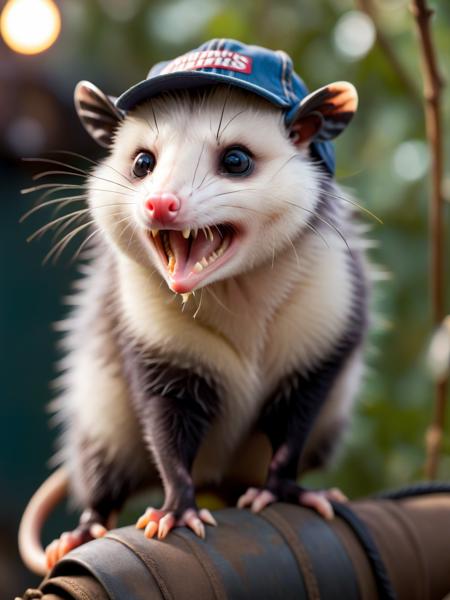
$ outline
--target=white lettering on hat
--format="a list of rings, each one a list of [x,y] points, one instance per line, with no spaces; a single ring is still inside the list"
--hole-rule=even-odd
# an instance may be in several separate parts
[[[165,74],[180,71],[188,71],[205,68],[215,68],[234,71],[249,74],[252,72],[252,59],[245,55],[239,53],[223,50],[209,50],[189,53],[177,58],[172,61],[162,70],[160,74]]]

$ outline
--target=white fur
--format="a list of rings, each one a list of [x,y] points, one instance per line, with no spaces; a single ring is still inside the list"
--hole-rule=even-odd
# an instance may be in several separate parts
[[[101,451],[104,459],[136,473],[136,479],[143,469],[148,468],[148,460],[136,418],[130,407],[128,390],[123,375],[121,362],[114,340],[115,331],[111,327],[109,308],[104,301],[106,292],[110,286],[108,278],[112,275],[106,260],[99,258],[83,271],[84,276],[75,295],[67,299],[67,303],[75,306],[72,317],[58,325],[58,329],[65,334],[64,347],[66,355],[59,365],[63,374],[56,383],[62,388],[61,396],[52,407],[58,414],[65,426],[62,442],[62,448],[56,460],[65,463],[71,475],[72,492],[80,505],[86,506],[87,480],[92,475],[84,471],[85,465],[80,462],[80,444],[88,441],[92,452]]]
[[[195,462],[194,473],[197,482],[216,480],[224,473],[233,452],[255,423],[262,406],[284,375],[310,367],[326,355],[333,343],[343,334],[350,318],[352,294],[347,249],[333,229],[321,224],[321,237],[305,226],[318,201],[318,176],[314,167],[289,140],[281,119],[281,113],[264,101],[234,91],[226,103],[219,148],[216,137],[226,92],[219,90],[204,103],[191,108],[188,99],[161,98],[136,110],[120,127],[110,156],[94,174],[111,182],[90,179],[90,202],[97,223],[110,245],[117,271],[108,274],[117,278],[116,296],[127,332],[148,347],[174,358],[178,364],[216,377],[225,388],[223,416],[210,429]],[[231,222],[242,228],[244,234],[236,255],[204,281],[185,306],[166,286],[164,270],[146,238],[143,203],[151,191],[169,191],[181,197],[180,226],[196,227]],[[119,362],[102,365],[96,358],[95,342],[71,349],[66,410],[77,419],[77,426],[91,433],[118,457],[125,447],[136,449],[136,425],[129,407],[129,400]],[[232,144],[245,144],[255,155],[256,170],[250,177],[233,179],[220,176],[215,168],[219,151]],[[327,424],[349,412],[358,379],[357,366],[341,376],[324,415]],[[154,173],[143,180],[130,180],[132,158],[140,148],[153,150],[158,161]],[[79,314],[84,313],[93,293],[86,289],[81,295]],[[87,287],[96,287],[96,272],[91,273]],[[350,245],[355,241],[347,228]],[[229,190],[235,194],[216,196]]]

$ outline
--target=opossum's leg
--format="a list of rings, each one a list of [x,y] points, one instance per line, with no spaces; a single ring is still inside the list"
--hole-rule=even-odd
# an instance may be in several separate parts
[[[204,537],[204,523],[214,525],[215,521],[209,511],[197,509],[195,491],[191,474],[192,465],[205,434],[219,410],[218,389],[205,379],[188,370],[157,362],[139,360],[135,357],[133,369],[132,386],[136,410],[147,443],[157,467],[164,487],[165,499],[162,509],[156,510],[150,507],[138,521],[136,527],[144,529],[147,537],[153,537],[157,532],[160,539],[164,538],[174,526],[186,525],[200,537]]]
[[[329,358],[304,374],[296,374],[282,382],[280,390],[269,403],[262,418],[261,426],[271,442],[273,453],[266,482],[262,488],[250,488],[238,501],[238,507],[250,506],[253,511],[258,512],[269,504],[278,500],[305,505],[313,508],[326,518],[332,518],[333,512],[330,501],[345,501],[345,496],[338,490],[312,491],[304,489],[296,483],[299,463],[309,434],[321,410],[328,399],[339,376],[346,366],[360,339],[355,335],[343,341]]]
[[[322,410],[308,438],[301,457],[298,474],[302,475],[306,472],[326,466],[335,455],[351,416],[355,396],[360,387],[362,377],[364,372],[363,353],[358,349],[351,356],[337,378]]]

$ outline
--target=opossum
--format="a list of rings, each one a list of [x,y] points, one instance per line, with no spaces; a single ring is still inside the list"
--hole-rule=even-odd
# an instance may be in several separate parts
[[[196,488],[234,481],[238,507],[259,511],[276,500],[310,506],[328,519],[334,514],[330,501],[346,499],[339,490],[308,491],[297,482],[298,474],[326,464],[336,448],[350,416],[361,378],[368,319],[369,276],[363,235],[353,216],[354,203],[339,187],[311,150],[314,140],[332,138],[346,126],[358,106],[355,88],[347,82],[332,83],[304,98],[294,119],[286,125],[283,109],[251,91],[219,83],[186,90],[164,91],[142,101],[126,113],[92,83],[80,82],[75,91],[76,107],[86,130],[110,152],[88,177],[88,204],[95,228],[90,235],[89,262],[73,298],[74,310],[65,325],[65,356],[57,412],[64,426],[59,457],[64,466],[30,506],[21,530],[21,553],[32,568],[44,571],[43,558],[36,550],[36,535],[50,502],[45,498],[50,490],[57,495],[69,481],[70,493],[82,510],[79,526],[52,543],[46,550],[46,569],[75,546],[105,533],[112,517],[135,490],[160,479],[166,496],[162,508],[148,508],[136,523],[146,536],[164,539],[173,527],[185,525],[204,538],[205,524],[216,525],[212,513],[196,504]]]

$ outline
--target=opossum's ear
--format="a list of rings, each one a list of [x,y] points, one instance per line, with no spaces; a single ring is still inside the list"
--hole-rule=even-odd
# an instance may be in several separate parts
[[[81,81],[76,86],[74,94],[74,100],[77,113],[84,127],[97,143],[104,147],[108,147],[112,144],[113,135],[119,123],[124,117],[124,113],[117,108],[114,103],[114,98],[107,96],[93,84],[87,81]]]
[[[319,89],[305,97],[300,103],[297,112],[291,122],[290,129],[290,137],[296,145],[308,144],[312,141],[321,142],[331,140],[341,133],[351,120],[357,108],[358,98],[355,87],[347,82],[335,82]]]

